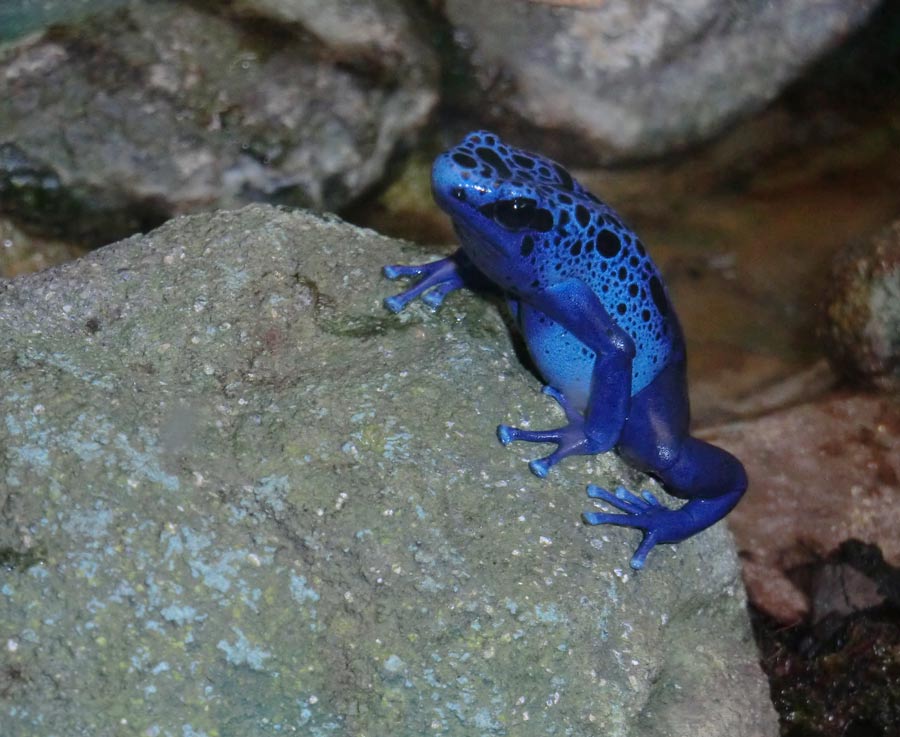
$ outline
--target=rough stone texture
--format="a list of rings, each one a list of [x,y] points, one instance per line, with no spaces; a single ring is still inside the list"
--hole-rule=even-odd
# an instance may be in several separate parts
[[[834,261],[824,300],[826,323],[824,333],[829,358],[839,371],[852,379],[886,391],[900,391],[900,219],[873,237],[870,241],[851,245],[838,254]]]
[[[414,43],[410,28],[397,29],[391,43],[405,52],[391,54],[364,36],[350,54],[346,36],[339,46],[327,46],[328,36],[310,36],[299,23],[281,24],[261,11],[252,18],[228,19],[225,9],[166,0],[105,12],[75,25],[53,27],[0,52],[0,207],[44,231],[55,229],[101,242],[154,224],[173,214],[264,200],[329,209],[339,208],[379,180],[391,155],[414,138],[436,102],[436,59],[424,45]]]
[[[495,424],[531,418],[533,426],[550,426],[561,417],[520,363],[498,310],[479,296],[454,294],[437,314],[418,304],[395,317],[380,302],[397,287],[380,277],[378,264],[427,258],[409,246],[332,220],[255,205],[237,212],[185,217],[59,268],[0,284],[0,553],[0,732],[6,737],[135,734],[156,736],[290,734],[448,735],[773,736],[778,731],[750,634],[736,558],[723,524],[679,546],[657,549],[637,576],[626,567],[638,537],[632,530],[585,528],[580,521],[586,483],[648,485],[611,455],[567,462],[544,481],[531,476],[525,462],[530,449],[503,449],[495,439]]]
[[[745,580],[753,603],[780,621],[791,624],[804,618],[811,608],[804,569],[836,550],[843,541],[854,538],[879,546],[889,564],[900,565],[900,426],[900,402],[887,397],[831,395],[827,398],[717,431],[711,439],[741,457],[751,481],[747,494],[728,519],[744,561]]]
[[[507,125],[510,118],[569,134],[558,138],[564,158],[588,157],[610,161],[664,154],[707,139],[723,130],[730,122],[762,108],[819,55],[834,46],[865,21],[880,0],[784,0],[780,2],[729,2],[722,0],[596,0],[592,2],[543,2],[447,0],[444,11],[456,30],[456,38],[472,60],[479,89],[488,93],[492,104],[483,110]]]

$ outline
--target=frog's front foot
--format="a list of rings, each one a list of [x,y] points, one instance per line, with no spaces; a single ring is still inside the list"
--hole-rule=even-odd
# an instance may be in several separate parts
[[[568,401],[562,393],[550,386],[544,386],[543,392],[557,401],[565,412],[568,424],[561,428],[549,430],[526,430],[501,424],[497,429],[498,438],[505,447],[515,441],[542,443],[556,443],[557,449],[546,457],[533,460],[529,463],[529,468],[536,476],[544,478],[551,467],[570,455],[593,454],[610,450],[586,436],[584,417]]]
[[[383,273],[389,280],[404,277],[423,277],[409,289],[385,299],[384,304],[392,312],[397,313],[401,311],[412,301],[420,296],[424,303],[433,308],[438,308],[448,294],[464,285],[459,254],[422,265],[387,265],[383,267]]]

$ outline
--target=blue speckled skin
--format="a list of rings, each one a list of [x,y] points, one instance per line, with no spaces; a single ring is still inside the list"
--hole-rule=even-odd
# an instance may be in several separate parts
[[[529,468],[540,477],[567,455],[601,453],[614,449],[635,466],[657,477],[671,495],[688,500],[680,509],[667,509],[647,490],[637,496],[619,487],[614,493],[590,484],[587,494],[618,509],[622,514],[591,511],[582,516],[589,525],[610,524],[640,528],[644,536],[630,563],[639,570],[654,545],[680,542],[722,519],[736,505],[748,485],[741,462],[723,450],[690,436],[683,335],[659,272],[640,241],[611,208],[581,187],[562,166],[544,157],[511,147],[490,132],[476,131],[433,163],[432,190],[437,203],[451,218],[462,247],[449,258],[419,266],[385,266],[387,278],[421,277],[413,287],[384,301],[389,310],[398,312],[419,296],[427,304],[437,308],[449,292],[487,279],[502,291],[539,372],[547,383],[543,390],[562,406],[568,423],[562,428],[537,432],[501,425],[497,434],[504,445],[517,441],[557,444],[552,455],[532,461]]]

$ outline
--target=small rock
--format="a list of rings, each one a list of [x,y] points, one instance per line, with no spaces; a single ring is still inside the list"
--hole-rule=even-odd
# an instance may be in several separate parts
[[[878,594],[877,584],[865,575],[845,563],[828,563],[817,568],[811,588],[811,620],[814,624],[829,616],[845,617],[850,614],[879,605],[885,600]]]
[[[825,297],[825,323],[824,334],[829,358],[837,370],[852,380],[886,391],[900,391],[900,219],[865,243],[852,244],[835,257]]]

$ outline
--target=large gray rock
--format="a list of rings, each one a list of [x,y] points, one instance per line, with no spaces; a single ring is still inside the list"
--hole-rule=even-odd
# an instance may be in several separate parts
[[[382,25],[395,25],[389,48],[349,26],[343,35],[328,35],[325,28],[306,29],[299,17],[288,22],[243,2],[240,17],[225,16],[227,9],[165,0],[103,12],[73,25],[54,27],[0,51],[0,207],[44,232],[54,230],[100,242],[145,228],[173,214],[266,200],[332,210],[344,205],[380,179],[391,156],[414,140],[436,101],[437,59],[408,26],[392,23],[394,16],[384,17]]]
[[[543,481],[529,474],[526,449],[503,449],[494,437],[496,423],[530,418],[536,427],[559,422],[558,411],[539,392],[539,382],[520,365],[499,310],[479,296],[454,294],[437,314],[418,304],[395,317],[380,302],[397,288],[379,276],[380,263],[425,258],[410,247],[334,220],[255,205],[240,211],[185,217],[51,271],[0,283],[0,646],[0,735],[11,737],[133,734],[159,736],[296,734],[442,735],[773,736],[777,730],[747,620],[737,561],[724,525],[679,546],[658,548],[637,576],[626,565],[638,539],[634,531],[583,527],[586,482],[641,487],[649,482],[609,455],[566,462]]]
[[[617,160],[661,155],[710,138],[730,123],[762,108],[820,54],[842,41],[880,4],[878,0],[782,0],[778,2],[734,2],[725,0],[586,0],[582,2],[500,0],[488,3],[478,0],[446,0],[444,7],[458,39],[471,58],[480,91],[490,94],[490,105],[482,106],[485,113],[508,125],[511,119],[568,134],[559,138],[560,152],[571,160]]]

